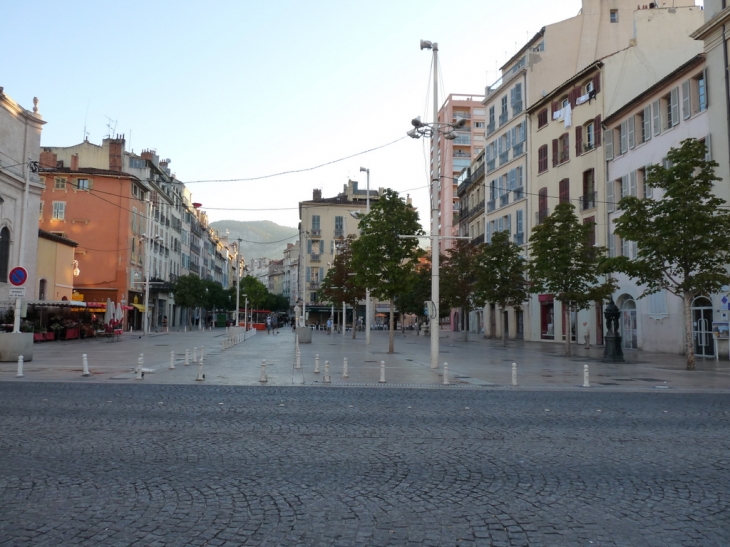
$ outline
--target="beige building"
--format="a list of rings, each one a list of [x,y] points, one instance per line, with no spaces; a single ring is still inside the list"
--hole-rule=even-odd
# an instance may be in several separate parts
[[[359,235],[359,214],[365,214],[367,193],[358,187],[358,181],[348,181],[340,194],[331,198],[323,198],[320,189],[313,190],[313,199],[299,203],[300,219],[300,239],[301,249],[300,290],[297,296],[297,300],[305,299],[308,316],[308,324],[325,323],[331,312],[331,305],[320,298],[319,291],[320,285],[327,273],[335,255],[337,240],[352,235]],[[371,202],[378,199],[382,190],[370,190]]]
[[[38,290],[37,301],[53,301],[72,300],[74,277],[79,273],[78,262],[75,258],[74,251],[78,243],[64,237],[42,230],[38,230],[37,272],[38,280]]]

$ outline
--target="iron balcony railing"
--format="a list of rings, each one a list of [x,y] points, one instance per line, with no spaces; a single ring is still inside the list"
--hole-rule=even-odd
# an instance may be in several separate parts
[[[500,196],[500,207],[502,207],[506,206],[509,202],[509,193],[505,193]]]
[[[544,210],[540,210],[535,213],[535,223],[537,224],[541,224],[546,220],[550,213],[549,214],[549,209],[542,209]]]
[[[487,212],[491,212],[495,210],[496,206],[495,200],[489,200],[487,203]]]
[[[581,209],[583,211],[597,207],[596,205],[597,192],[591,192],[580,197],[580,201]]]

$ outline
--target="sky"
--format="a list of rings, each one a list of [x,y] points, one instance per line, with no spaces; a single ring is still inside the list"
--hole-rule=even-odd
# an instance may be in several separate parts
[[[483,95],[485,86],[498,79],[497,69],[543,26],[577,15],[581,1],[403,0],[356,2],[314,0],[228,1],[189,2],[185,0],[109,1],[4,0],[0,29],[0,81],[5,93],[29,110],[34,96],[39,98],[39,111],[45,121],[42,146],[71,146],[85,137],[98,145],[110,132],[125,135],[128,150],[155,149],[161,158],[170,158],[172,171],[186,183],[211,220],[268,220],[295,228],[298,223],[298,202],[312,198],[312,190],[319,187],[326,198],[337,195],[349,179],[367,183],[360,167],[369,167],[371,188],[388,187],[410,195],[428,229],[428,143],[404,137],[414,116],[432,121],[430,87],[431,51],[418,49],[420,38],[439,43],[440,80],[439,103],[450,93]],[[253,178],[317,166],[379,147],[383,147],[318,169],[255,180],[230,182],[193,182]]]

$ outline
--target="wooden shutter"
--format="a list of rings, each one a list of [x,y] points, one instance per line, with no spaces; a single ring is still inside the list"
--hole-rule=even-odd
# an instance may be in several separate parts
[[[601,123],[601,116],[599,115],[594,118],[594,134],[595,146],[596,148],[600,147],[601,143],[601,136],[602,132]]]
[[[654,136],[659,135],[661,131],[661,119],[660,104],[660,100],[655,100],[652,107],[653,115],[653,132]]]
[[[625,197],[629,195],[629,188],[628,175],[625,175],[621,177],[621,198]]]
[[[704,78],[705,100],[705,104],[704,106],[706,110],[709,104],[709,91],[708,70],[706,67],[704,70]]]
[[[306,280],[307,282],[311,281],[311,267],[306,267]]]
[[[637,173],[635,170],[630,172],[629,177],[629,186],[628,195],[636,197],[637,195]]]
[[[672,120],[672,126],[675,126],[679,124],[679,89],[680,88],[676,87],[671,90],[670,95],[671,110]]]
[[[552,164],[554,168],[558,163],[558,139],[553,139],[552,142]]]
[[[612,160],[614,156],[613,151],[613,129],[606,129],[604,134],[605,146],[605,160]],[[599,134],[598,132],[595,134]]]
[[[561,136],[562,144],[563,161],[567,161],[569,158],[569,133],[566,132]]]
[[[575,127],[576,141],[576,156],[580,156],[583,151],[582,131],[583,127],[579,125]]]
[[[643,114],[643,132],[644,142],[650,140],[652,136],[651,119],[651,106],[645,106]]]
[[[555,113],[559,111],[559,104],[557,101],[553,101],[551,104],[551,119],[553,119]]]
[[[631,244],[631,258],[634,259],[637,257],[637,243],[634,241],[632,241]]]
[[[559,203],[564,203],[570,201],[569,188],[569,179],[562,179],[559,183]]]
[[[621,241],[622,252],[622,256],[624,256],[629,257],[630,253],[629,245],[630,241],[623,239]]]
[[[635,116],[631,115],[628,120],[628,140],[629,148],[631,149],[635,148]]]
[[[619,153],[624,154],[628,150],[627,143],[627,132],[628,134],[627,122],[625,119],[620,125]]]
[[[308,239],[307,242],[307,253],[310,254],[311,254],[312,250],[312,240]]]
[[[615,184],[613,180],[609,180],[606,184],[606,194],[607,208],[607,212],[613,212],[615,209],[615,205],[614,190]]]
[[[687,80],[682,83],[682,107],[683,119],[688,119],[691,115],[691,102],[690,91],[691,89],[690,80]]]
[[[649,186],[646,182],[646,179],[648,175],[648,171],[651,166],[647,165],[644,172],[645,173],[644,180],[644,197],[648,199],[654,198],[653,197],[653,187]]]
[[[705,137],[706,153],[705,160],[708,161],[712,161],[711,142],[711,135],[709,134]]]
[[[572,110],[573,109],[574,109],[576,105],[576,100],[575,91],[576,90],[572,89],[568,91],[568,100]]]
[[[547,189],[548,188],[544,187],[539,189],[538,196],[538,210],[542,213],[547,211]]]
[[[600,92],[600,73],[596,73],[593,77],[593,80],[594,90],[596,94]]]
[[[615,257],[615,234],[611,233],[609,233],[608,238],[608,253],[609,257]]]

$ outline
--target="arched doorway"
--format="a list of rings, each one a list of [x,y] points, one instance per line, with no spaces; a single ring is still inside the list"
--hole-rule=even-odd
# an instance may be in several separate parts
[[[636,304],[632,297],[626,296],[621,303],[621,327],[622,345],[623,349],[638,349],[638,340],[637,317]]]
[[[692,312],[692,324],[695,355],[705,357],[714,357],[715,353],[714,342],[712,331],[713,314],[712,303],[707,297],[697,297],[692,303],[691,314]]]

